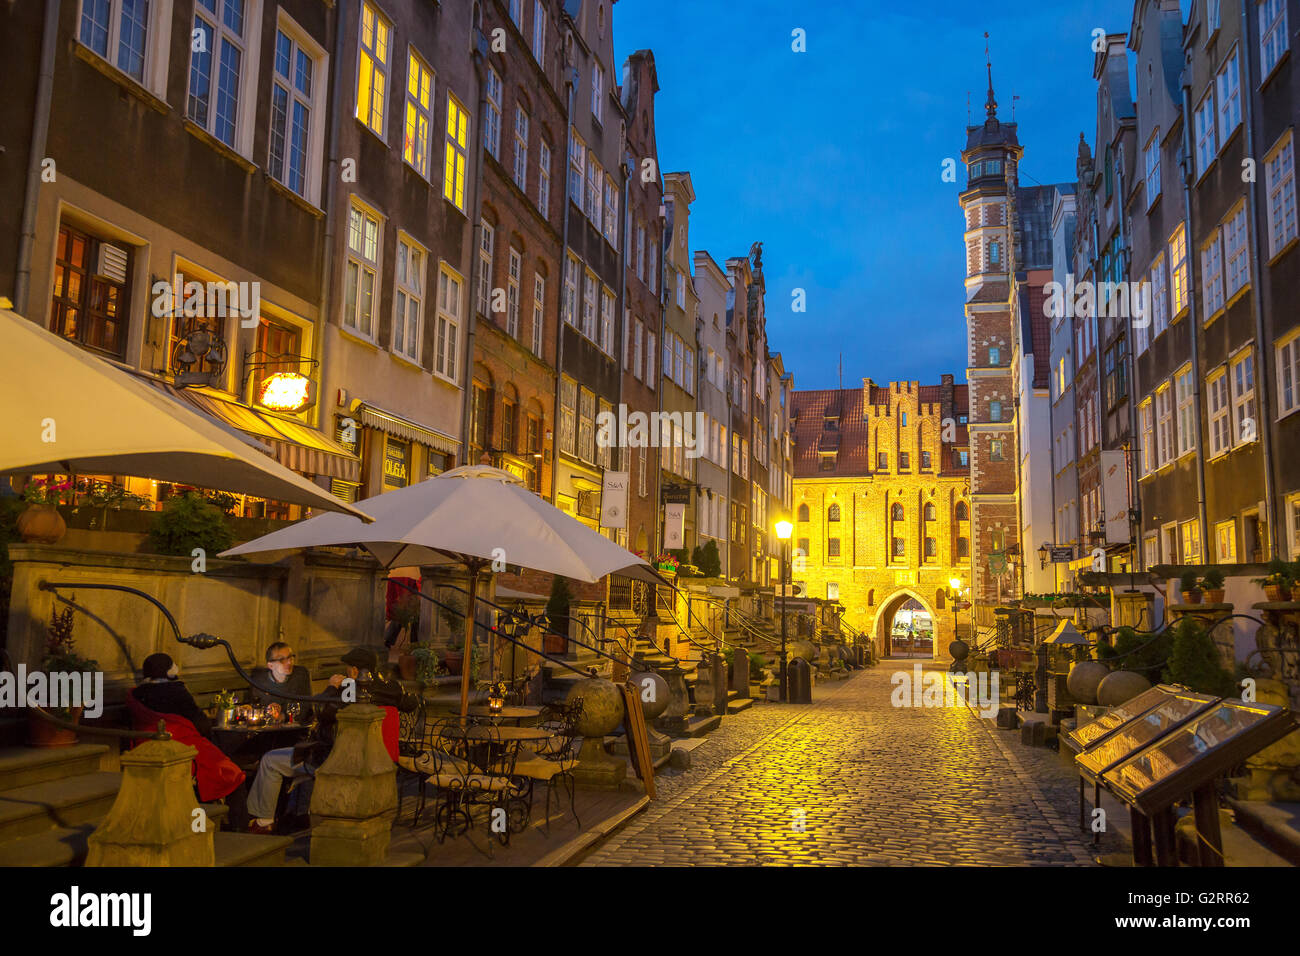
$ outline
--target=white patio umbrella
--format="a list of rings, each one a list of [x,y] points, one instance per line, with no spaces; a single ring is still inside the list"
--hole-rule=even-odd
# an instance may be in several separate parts
[[[4,407],[6,420],[0,444],[0,474],[32,474],[45,472],[126,474],[234,492],[351,514],[369,520],[367,515],[269,457],[237,433],[173,399],[151,385],[8,310],[0,309],[0,406]]]
[[[375,520],[368,525],[350,516],[335,514],[320,515],[223,552],[223,556],[330,546],[363,548],[387,568],[411,565],[462,564],[469,570],[469,595],[466,612],[466,662],[462,668],[461,715],[467,715],[470,663],[479,574],[494,561],[590,582],[614,573],[658,584],[666,583],[647,562],[585,526],[526,489],[518,478],[502,470],[482,464],[457,468],[408,487],[366,499],[358,505]]]

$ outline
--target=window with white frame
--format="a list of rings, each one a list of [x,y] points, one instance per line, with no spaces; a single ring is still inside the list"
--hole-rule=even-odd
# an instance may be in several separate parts
[[[1267,78],[1288,48],[1289,40],[1287,29],[1286,0],[1263,0],[1259,5],[1259,17],[1261,60],[1260,75]]]
[[[591,73],[592,86],[591,93],[591,114],[597,123],[603,124],[604,70],[598,62],[593,62]]]
[[[393,330],[393,351],[418,364],[420,360],[420,349],[425,276],[425,253],[424,249],[404,235],[399,235],[396,252],[394,315]]]
[[[563,283],[562,317],[564,321],[576,328],[578,324],[577,314],[579,293],[578,288],[581,272],[580,262],[571,253],[566,259]]]
[[[247,56],[246,27],[255,27],[248,20],[245,0],[196,0],[194,12],[187,104],[187,118],[227,145],[235,148]],[[124,52],[122,44],[130,44],[132,48],[127,60],[133,68],[118,63],[119,68],[141,81],[143,73],[133,70],[136,63],[142,72],[144,31],[147,20],[146,3],[123,3],[120,21],[124,31],[119,40],[119,62]],[[310,98],[313,61],[305,56],[303,64],[293,60],[284,65],[284,76],[302,80],[305,95]],[[275,73],[280,75],[283,44],[294,45],[282,32],[277,32]],[[141,48],[138,55],[134,49],[137,18]],[[83,21],[85,10],[95,6],[92,0],[83,0]],[[294,82],[285,81],[291,90],[295,88]]]
[[[631,370],[635,378],[642,380],[642,352],[644,332],[644,322],[640,319],[636,319],[633,328],[631,350]]]
[[[1143,475],[1152,474],[1156,469],[1156,458],[1154,413],[1152,401],[1149,397],[1140,405],[1141,437],[1141,467]]]
[[[658,277],[659,269],[658,246],[654,240],[650,240],[648,246],[647,271],[647,280],[650,292],[653,294],[658,294]]]
[[[440,264],[434,372],[454,383],[457,379],[458,334],[461,321],[464,283],[461,276],[445,264]]]
[[[547,12],[542,0],[534,0],[534,14],[531,45],[531,50],[537,63],[543,64],[545,49],[545,41],[547,21]]]
[[[1230,298],[1249,281],[1249,262],[1247,242],[1247,221],[1245,204],[1241,203],[1234,214],[1225,220],[1222,228],[1226,279],[1225,295]]]
[[[587,217],[599,231],[602,224],[602,192],[604,177],[603,169],[596,159],[595,151],[589,151],[587,164],[586,203],[585,210]]]
[[[695,351],[689,347],[685,349],[685,363],[683,387],[691,395],[695,395]],[[764,456],[766,459],[766,443],[764,443]]]
[[[1178,423],[1177,436],[1179,457],[1193,450],[1196,444],[1194,393],[1192,367],[1188,365],[1179,370],[1175,375],[1175,385]]]
[[[461,211],[465,212],[466,183],[468,148],[468,114],[456,98],[449,93],[448,99],[443,191],[444,199],[451,202]]]
[[[679,308],[685,309],[686,305],[686,276],[684,272],[676,272],[676,301]]]
[[[431,70],[413,50],[408,54],[408,68],[403,141],[403,159],[425,178],[430,176],[430,144],[431,140],[433,80]]]
[[[481,220],[479,257],[480,261],[479,278],[476,301],[477,312],[486,316],[490,314],[492,293],[494,246],[494,228],[485,220]]]
[[[1254,407],[1255,387],[1253,371],[1253,351],[1248,347],[1231,359],[1229,369],[1232,392],[1234,441],[1237,445],[1257,439]]]
[[[1221,4],[1220,0],[1207,0],[1207,17],[1208,31],[1211,35],[1221,27]]]
[[[522,271],[522,255],[512,246],[509,251],[508,262],[508,271],[506,295],[506,332],[512,338],[518,339],[520,334],[520,303]]]
[[[653,391],[656,387],[655,359],[656,353],[656,335],[653,331],[647,330],[646,335],[645,364],[645,381],[648,387]]]
[[[544,141],[539,143],[538,175],[539,179],[538,188],[538,207],[544,217],[549,217],[551,163],[551,151],[549,145]]]
[[[595,342],[597,325],[597,303],[600,285],[598,277],[592,271],[587,271],[583,298],[582,331],[585,336]]]
[[[1213,161],[1217,152],[1216,121],[1214,97],[1212,88],[1207,92],[1195,110],[1194,119],[1194,128],[1196,148],[1196,170],[1198,176],[1203,175]]]
[[[541,358],[543,347],[545,283],[545,278],[539,273],[535,273],[533,289],[532,346],[533,354]]]
[[[559,444],[561,452],[571,455],[576,455],[576,417],[578,402],[578,386],[574,380],[564,377],[561,381],[561,397],[559,421]]]
[[[1182,544],[1182,559],[1184,563],[1199,563],[1201,556],[1199,526],[1196,521],[1187,521],[1180,525]]]
[[[1172,298],[1172,317],[1176,317],[1189,305],[1189,292],[1186,247],[1186,225],[1181,223],[1169,240],[1170,285]]]
[[[485,80],[485,96],[483,138],[484,146],[494,158],[500,159],[500,143],[502,108],[502,82],[496,71],[489,66]]]
[[[612,356],[614,345],[614,326],[615,298],[612,292],[607,288],[602,286],[601,291],[600,333],[599,344],[602,350],[607,354]]]
[[[324,90],[319,74],[325,55],[317,48],[306,48],[302,34],[290,34],[282,25],[276,34],[272,74],[270,131],[267,172],[275,179],[309,201],[317,202],[319,190],[319,163],[313,160],[319,156],[323,135],[316,108],[317,90]]]
[[[1168,324],[1168,296],[1164,257],[1163,253],[1154,260],[1151,271],[1151,289],[1152,301],[1151,334],[1152,339],[1158,337]]]
[[[1153,132],[1144,150],[1146,197],[1148,210],[1162,193],[1161,174],[1160,131],[1157,127]]]
[[[363,1],[359,39],[357,93],[355,117],[382,139],[385,135],[385,121],[391,54],[392,26],[375,5]]]
[[[585,461],[592,463],[596,461],[595,448],[595,431],[596,397],[594,392],[585,388],[579,388],[577,455]]]
[[[1155,534],[1147,536],[1144,540],[1144,567],[1150,568],[1160,563],[1159,552],[1159,536]]]
[[[636,274],[639,280],[645,282],[645,240],[646,236],[644,223],[638,221],[636,226],[635,243],[635,252]]]
[[[512,21],[517,27],[522,29],[523,5],[523,0],[509,0],[509,15]]]
[[[1265,157],[1265,173],[1268,202],[1268,216],[1270,243],[1270,257],[1275,256],[1297,235],[1296,201],[1292,134],[1289,130],[1283,138]]]
[[[1157,438],[1157,468],[1162,467],[1173,460],[1175,436],[1172,388],[1168,382],[1158,388],[1156,394]]]
[[[1228,376],[1226,371],[1220,371],[1206,379],[1209,414],[1209,430],[1211,459],[1226,453],[1232,448]]]
[[[665,328],[662,342],[663,348],[663,353],[661,366],[664,379],[675,382],[674,343],[677,339],[676,335]]]
[[[528,137],[530,123],[528,114],[521,105],[516,105],[514,131],[513,172],[514,180],[522,192],[527,193]]]
[[[1240,99],[1240,76],[1237,51],[1235,47],[1231,54],[1224,62],[1216,78],[1218,98],[1218,142],[1223,145],[1239,125],[1241,120]]]
[[[569,137],[568,192],[572,200],[582,209],[583,203],[585,176],[585,169],[587,150],[584,142],[578,135],[575,129],[571,127]]]
[[[140,84],[152,89],[159,85],[157,76],[162,59],[153,48],[158,42],[152,34],[156,28],[165,36],[170,33],[170,24],[151,21],[151,17],[160,18],[169,12],[165,6],[143,0],[82,0],[78,36],[81,43]],[[235,32],[242,37],[245,17],[244,3],[235,1],[230,12]],[[215,13],[210,1],[203,4],[210,13]],[[217,49],[210,41],[205,49],[212,51]],[[238,72],[238,61],[233,64]]]
[[[1225,305],[1222,251],[1222,237],[1220,232],[1216,231],[1209,242],[1202,250],[1202,276],[1204,307],[1204,321],[1209,321]]]
[[[1216,558],[1218,563],[1236,563],[1237,558],[1236,539],[1236,524],[1234,519],[1215,524]]]
[[[1286,415],[1300,408],[1300,329],[1297,329],[1277,342],[1276,349],[1279,415]]]
[[[379,215],[354,199],[349,211],[345,281],[345,295],[342,322],[343,326],[368,339],[374,338],[375,295],[379,270],[382,220]]]

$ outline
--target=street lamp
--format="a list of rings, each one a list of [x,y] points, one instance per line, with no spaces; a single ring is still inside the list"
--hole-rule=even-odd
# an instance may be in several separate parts
[[[963,583],[961,578],[955,576],[949,579],[950,591],[950,601],[953,606],[955,640],[960,640],[960,636],[957,633],[957,619],[959,608],[963,598]],[[969,648],[973,645],[973,641],[966,646]],[[973,632],[973,619],[972,617],[971,628]],[[953,662],[956,663],[956,657]]]
[[[1052,549],[1049,544],[1044,542],[1038,550],[1040,561],[1040,570],[1044,570]]]
[[[787,622],[786,605],[787,581],[789,573],[789,543],[793,529],[793,524],[785,519],[775,522],[775,532],[781,543],[781,651],[779,700],[784,703],[787,699]]]

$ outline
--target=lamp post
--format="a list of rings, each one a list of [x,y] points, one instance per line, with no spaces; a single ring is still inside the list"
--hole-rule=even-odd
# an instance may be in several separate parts
[[[949,579],[950,591],[950,600],[953,605],[954,615],[954,624],[955,640],[962,640],[957,630],[957,617],[959,609],[958,605],[963,601],[963,583],[960,578],[955,576]],[[973,648],[973,616],[972,614],[971,627],[971,642],[964,642],[969,650]]]
[[[781,651],[779,701],[784,702],[788,700],[787,667],[787,622],[786,605],[787,581],[789,573],[789,543],[794,526],[790,521],[783,519],[775,523],[776,534],[781,543]]]

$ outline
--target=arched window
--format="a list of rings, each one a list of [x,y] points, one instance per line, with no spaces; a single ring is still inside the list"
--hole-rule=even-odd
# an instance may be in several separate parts
[[[841,510],[839,504],[831,504],[828,510],[827,520],[830,522],[839,522],[841,519]]]
[[[943,610],[945,606],[945,593],[943,589],[937,589],[935,593],[935,597],[934,601],[936,610]]]
[[[968,557],[968,540],[964,537],[957,537],[957,558],[964,558]]]
[[[797,516],[797,520],[800,522],[805,522],[809,521],[809,509],[807,504],[801,504],[798,509]]]
[[[892,505],[891,514],[891,518],[895,521],[900,521],[904,520],[905,514],[903,506],[898,503]]]
[[[956,521],[964,521],[968,520],[969,516],[968,508],[965,502],[959,501],[956,505]]]
[[[868,606],[875,606],[874,589],[870,589],[868,593]]]
[[[933,503],[926,503],[924,511],[924,516],[925,520],[930,521],[936,520],[937,515],[935,507]]]

